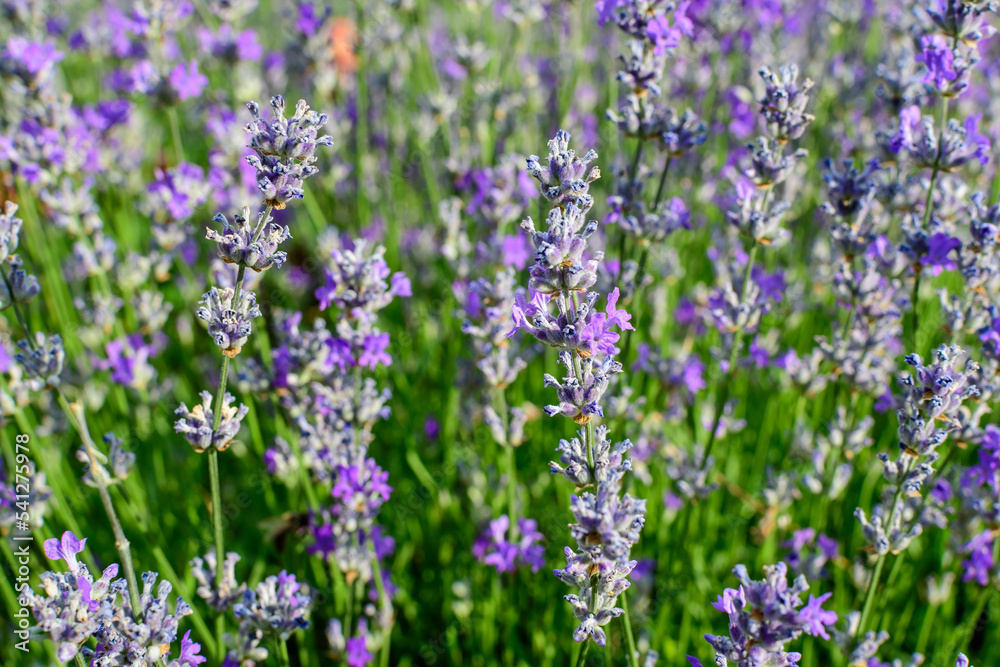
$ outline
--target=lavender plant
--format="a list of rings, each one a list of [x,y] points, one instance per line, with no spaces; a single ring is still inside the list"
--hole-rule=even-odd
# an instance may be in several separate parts
[[[614,618],[625,614],[627,635],[631,636],[626,609],[615,604],[629,585],[627,577],[636,564],[629,556],[644,523],[645,501],[621,492],[623,474],[630,468],[626,454],[632,445],[628,440],[612,445],[605,427],[594,424],[603,415],[602,400],[611,376],[623,370],[614,357],[620,335],[613,330],[631,330],[629,313],[617,308],[618,289],[607,296],[606,313],[596,312],[597,293],[588,290],[595,284],[597,267],[604,254],[598,251],[586,259],[587,242],[597,229],[597,222],[585,218],[593,203],[588,186],[600,176],[599,168],[588,166],[598,156],[592,149],[581,159],[569,147],[570,134],[560,131],[549,143],[549,155],[545,164],[537,156],[528,157],[528,171],[539,183],[542,196],[551,203],[546,231],[538,231],[530,216],[522,224],[536,250],[529,282],[530,300],[518,294],[513,309],[514,327],[508,336],[522,330],[547,344],[560,349],[559,360],[567,376],[561,381],[546,373],[545,384],[555,388],[559,402],[543,408],[549,416],[564,415],[582,427],[577,438],[559,443],[560,463],[551,463],[552,472],[563,476],[579,489],[593,485],[594,489],[573,498],[574,523],[569,529],[578,546],[565,548],[567,566],[554,572],[564,582],[580,592],[565,596],[580,623],[572,637],[583,644],[579,659],[582,664],[592,639],[601,646],[607,642],[603,628]],[[630,638],[629,662],[634,664],[638,657]]]
[[[619,0],[597,2],[219,2],[3,0],[0,4],[0,196],[0,325],[0,605],[2,665],[445,665],[682,664],[706,636],[718,665],[993,665],[1000,631],[990,619],[1000,597],[1000,431],[996,425],[1000,339],[996,136],[1000,58],[994,2],[941,0],[905,3]],[[605,179],[596,178],[596,153],[575,155],[564,132],[525,170],[517,149],[552,137],[560,127],[600,153]],[[240,100],[270,98],[269,90],[293,91],[330,116],[277,99],[240,114]],[[543,412],[575,419],[572,434],[534,408],[541,383],[556,393]],[[569,547],[553,578],[539,573],[562,545]],[[548,471],[535,463],[549,441],[556,450]],[[208,221],[207,246],[196,239],[198,220]],[[709,591],[729,630],[715,626]]]

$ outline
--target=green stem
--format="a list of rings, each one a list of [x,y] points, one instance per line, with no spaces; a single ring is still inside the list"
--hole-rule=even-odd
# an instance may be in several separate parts
[[[278,639],[279,664],[283,667],[288,667],[290,664],[289,656],[286,639],[283,636]]]
[[[384,587],[381,566],[375,550],[373,541],[369,539],[369,545],[373,566],[374,576],[380,604],[382,607],[385,618],[389,619],[389,623],[387,627],[383,629],[384,634],[380,651],[380,666],[385,667],[389,664],[390,646],[392,629],[394,622],[392,608]]]
[[[628,662],[631,667],[637,667],[637,652],[634,638],[630,620],[629,608],[625,590],[621,594],[621,604],[624,612],[623,617],[623,623],[629,650],[629,660]]]
[[[585,639],[577,660],[576,663],[576,667],[584,667],[586,661],[586,657],[590,647],[590,643],[589,639]]]
[[[867,588],[858,629],[858,636],[862,636],[868,628],[867,623],[869,619],[874,601],[876,591],[887,554],[879,554]],[[896,487],[888,519],[889,525],[893,525],[894,518],[899,510],[899,504],[902,494],[903,484],[899,483]],[[900,480],[905,479],[912,466],[913,459],[908,456],[904,463],[903,470]]]
[[[882,554],[878,556],[872,575],[868,583],[858,630],[858,636],[862,635],[867,627],[867,622],[870,615],[872,606],[874,601],[874,597],[885,561],[886,555]]]
[[[672,162],[672,156],[668,156],[663,170],[662,170],[660,179],[652,208],[653,212],[656,212],[661,202],[667,178]]]
[[[497,412],[502,424],[505,440],[502,444],[505,450],[505,465],[508,476],[508,516],[510,527],[510,539],[512,543],[516,541],[518,531],[516,502],[517,498],[517,475],[514,446],[509,440],[509,412],[504,389],[499,387],[494,390],[494,408]]]
[[[75,657],[75,661],[78,666],[79,667],[86,667],[86,663],[81,653],[78,652]]]
[[[132,559],[129,540],[126,538],[109,493],[104,469],[100,461],[96,447],[89,433],[82,405],[76,403],[76,410],[68,401],[62,391],[57,388],[55,390],[59,404],[77,431],[82,441],[89,460],[91,476],[96,485],[115,538],[115,547],[118,552],[127,582],[133,615],[136,621],[142,621],[142,613],[136,575]]]
[[[170,106],[167,110],[176,157],[178,163],[185,161],[184,153],[176,107]]]
[[[731,386],[731,378],[735,375],[738,357],[742,347],[744,330],[740,325],[735,333],[729,360],[729,366],[716,402],[713,424],[706,447],[702,462],[702,466],[706,465],[717,439],[716,434],[720,425],[726,402],[730,396]],[[741,303],[746,301],[758,246],[754,241],[749,252],[741,293]]]

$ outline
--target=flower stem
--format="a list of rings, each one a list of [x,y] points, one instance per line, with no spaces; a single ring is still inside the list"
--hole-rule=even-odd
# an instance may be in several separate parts
[[[502,423],[505,441],[503,445],[505,452],[505,465],[508,478],[508,511],[510,542],[515,542],[517,538],[518,527],[516,502],[517,498],[517,474],[515,456],[515,447],[509,440],[509,412],[504,389],[499,387],[494,390],[494,408]]]
[[[586,657],[590,647],[590,643],[589,636],[584,642],[576,662],[576,667],[583,667],[586,662]]]
[[[391,636],[394,618],[390,602],[384,587],[381,565],[377,556],[373,540],[368,540],[372,560],[375,582],[379,600],[381,606],[385,617],[388,621],[388,625],[383,630],[384,634],[380,651],[380,666],[387,667],[389,663]]]
[[[287,645],[287,641],[283,636],[278,638],[278,654],[279,664],[283,667],[288,667],[290,664],[289,655]]]
[[[657,211],[661,202],[667,177],[668,176],[672,161],[672,156],[668,156],[663,169],[661,175],[654,201],[652,210],[655,212]]]
[[[858,635],[862,637],[867,628],[867,622],[870,616],[881,573],[884,566],[887,554],[883,553],[878,556],[872,575],[869,581],[862,609],[862,613],[858,627]],[[889,525],[893,525],[894,518],[899,509],[899,502],[902,496],[903,483],[912,466],[912,459],[908,457],[904,462],[903,471],[896,488],[889,515]]]
[[[91,475],[97,487],[101,501],[110,522],[115,539],[115,546],[121,560],[121,565],[126,577],[133,614],[136,621],[142,621],[142,612],[139,601],[139,591],[130,549],[130,543],[125,535],[111,499],[96,446],[91,438],[82,404],[76,404],[76,410],[69,402],[59,387],[53,387],[60,406],[70,420],[81,439],[90,464]],[[37,349],[31,332],[16,301],[11,301],[17,319],[32,350]],[[6,270],[0,265],[0,275],[9,292],[13,295]]]
[[[629,659],[628,664],[632,667],[637,667],[637,652],[630,620],[629,608],[625,591],[621,592],[621,604],[624,611],[623,618],[623,623],[629,650]]]
[[[167,110],[172,136],[176,158],[179,163],[185,161],[184,153],[179,124],[177,110],[175,106],[170,106]]]
[[[133,615],[136,621],[142,621],[142,612],[136,575],[132,559],[129,541],[125,535],[113,504],[96,447],[90,435],[82,405],[78,404],[71,405],[61,390],[55,388],[59,404],[68,417],[81,438],[86,453],[89,459],[91,476],[96,484],[101,501],[109,520],[115,540],[115,547],[118,552],[127,582]]]
[[[874,597],[885,561],[886,555],[881,553],[877,559],[873,572],[869,581],[862,609],[862,613],[858,628],[858,635],[862,636],[867,626],[867,622],[870,615]]]

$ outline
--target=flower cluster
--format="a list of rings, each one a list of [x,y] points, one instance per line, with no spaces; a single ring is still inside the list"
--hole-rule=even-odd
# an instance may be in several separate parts
[[[829,593],[816,597],[810,595],[807,603],[800,598],[809,588],[805,576],[798,576],[789,587],[787,579],[787,566],[781,562],[764,568],[765,579],[752,580],[745,566],[739,565],[732,571],[741,584],[740,589],[726,589],[713,605],[715,609],[728,615],[730,636],[705,636],[717,653],[716,664],[733,664],[739,667],[750,667],[756,665],[794,666],[801,657],[799,653],[786,651],[787,644],[804,634],[830,639],[827,628],[837,622],[837,614],[821,607],[833,595]],[[701,661],[689,656],[691,663],[697,667],[701,667]]]
[[[289,199],[301,199],[305,196],[302,186],[305,179],[317,173],[315,151],[318,146],[333,146],[333,139],[329,135],[318,137],[318,130],[328,122],[328,116],[310,109],[304,100],[298,100],[294,114],[289,118],[285,118],[285,101],[279,94],[271,99],[270,104],[272,111],[270,118],[261,117],[259,105],[251,100],[247,106],[254,119],[245,127],[250,139],[249,146],[256,154],[247,157],[247,161],[257,172],[257,183],[265,205],[279,209],[284,209]]]
[[[79,654],[100,665],[134,667],[163,659],[168,667],[194,667],[206,661],[200,654],[200,645],[190,640],[190,630],[181,638],[179,656],[168,661],[171,644],[177,640],[180,620],[191,613],[190,607],[178,597],[172,613],[167,602],[173,586],[164,580],[154,589],[158,575],[154,571],[143,574],[143,587],[138,601],[129,600],[124,579],[116,579],[119,569],[117,564],[109,565],[98,579],[94,579],[86,565],[76,559],[84,551],[87,539],[80,539],[67,530],[60,539],[47,539],[44,544],[45,555],[50,559],[64,561],[68,572],[46,572],[41,575],[41,589],[38,593],[29,587],[24,596],[40,628],[56,646],[57,657],[62,662],[69,662]],[[96,650],[84,646],[92,638],[96,639]]]
[[[223,451],[229,447],[239,430],[241,422],[249,410],[245,405],[233,406],[234,397],[227,392],[218,407],[221,412],[218,426],[215,426],[215,413],[213,407],[213,394],[204,390],[200,395],[203,401],[190,409],[182,402],[175,412],[180,418],[175,424],[175,431],[182,434],[199,454],[211,448]]]
[[[552,203],[546,232],[538,231],[529,217],[522,225],[536,247],[535,262],[530,271],[530,300],[518,294],[513,307],[514,333],[521,329],[547,344],[560,349],[560,362],[568,373],[562,382],[546,374],[545,385],[555,387],[559,402],[544,409],[551,416],[563,414],[583,426],[579,438],[561,444],[561,464],[552,463],[552,472],[561,474],[578,487],[593,485],[594,491],[574,496],[572,508],[576,522],[570,528],[578,548],[565,547],[567,566],[554,572],[566,584],[578,589],[578,594],[566,596],[580,624],[573,636],[577,642],[593,639],[602,646],[607,639],[602,627],[624,611],[615,604],[619,595],[629,586],[628,576],[636,562],[629,559],[632,545],[637,541],[644,521],[645,501],[621,493],[621,478],[630,466],[624,455],[632,445],[627,440],[612,447],[604,425],[595,429],[593,419],[603,416],[602,399],[611,376],[623,370],[614,357],[619,336],[613,329],[631,330],[629,313],[617,308],[618,288],[608,295],[605,313],[596,312],[597,293],[587,291],[594,285],[601,252],[586,259],[587,242],[597,229],[597,221],[585,221],[593,200],[588,192],[589,184],[599,176],[597,168],[588,166],[598,155],[591,150],[581,159],[568,147],[569,135],[561,130],[549,144],[548,167],[543,167],[538,156],[528,158],[528,171],[540,182],[542,195]]]

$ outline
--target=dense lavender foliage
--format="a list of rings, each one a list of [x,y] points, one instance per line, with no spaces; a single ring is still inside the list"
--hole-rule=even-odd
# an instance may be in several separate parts
[[[349,3],[279,0],[0,0],[0,567],[0,664],[105,667],[527,666],[980,667],[1000,662],[1000,351],[1000,9],[995,2],[951,0],[584,0],[377,0]]]

